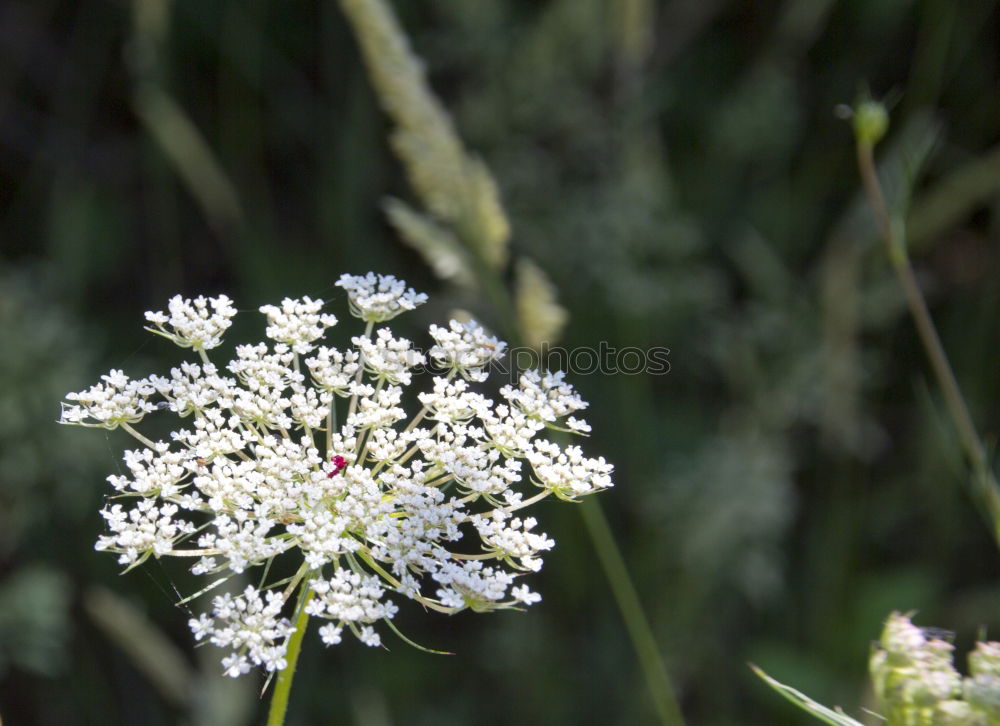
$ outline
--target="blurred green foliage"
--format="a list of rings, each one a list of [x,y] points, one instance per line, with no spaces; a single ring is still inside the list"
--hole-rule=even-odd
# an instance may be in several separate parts
[[[751,660],[778,679],[863,720],[867,649],[889,611],[920,609],[922,619],[956,630],[960,645],[1000,626],[995,547],[968,493],[967,472],[859,190],[850,129],[832,110],[856,97],[861,82],[898,99],[879,159],[892,202],[908,218],[915,265],[979,430],[994,443],[1000,423],[998,242],[1000,238],[1000,11],[993,0],[794,0],[744,3],[722,0],[396,0],[395,6],[464,145],[490,166],[510,222],[512,255],[534,259],[569,313],[564,346],[669,347],[672,369],[667,376],[575,376],[596,434],[586,444],[618,464],[617,487],[602,498],[692,725],[808,723],[748,671]],[[0,716],[10,723],[254,723],[255,688],[218,684],[213,659],[194,652],[173,587],[187,594],[186,573],[155,564],[119,579],[113,559],[93,552],[107,475],[116,471],[125,436],[56,428],[59,398],[114,366],[142,374],[177,360],[141,329],[141,314],[175,293],[227,293],[248,311],[287,295],[338,296],[332,283],[341,272],[387,271],[434,295],[409,332],[460,307],[502,325],[477,289],[442,285],[416,252],[401,243],[381,211],[387,195],[416,206],[348,26],[335,3],[11,0],[0,7],[0,679]],[[399,625],[417,641],[458,655],[435,657],[395,643],[387,653],[307,642],[292,698],[290,724],[647,723],[655,716],[622,624],[576,511],[543,514],[558,545],[537,585],[545,600],[530,613],[442,619],[403,609]],[[95,584],[109,589],[180,650],[199,687],[186,704],[174,701],[89,612]]]

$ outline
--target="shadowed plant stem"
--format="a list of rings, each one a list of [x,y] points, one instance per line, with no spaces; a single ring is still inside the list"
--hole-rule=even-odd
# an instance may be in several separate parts
[[[580,504],[580,511],[624,621],[641,666],[648,688],[661,722],[666,726],[683,726],[684,721],[671,684],[669,676],[658,649],[654,634],[642,606],[637,592],[628,573],[627,567],[603,512],[597,502],[588,500]]]
[[[861,177],[881,235],[886,244],[889,259],[897,274],[921,341],[943,394],[949,414],[955,426],[962,449],[972,469],[975,494],[980,497],[992,524],[994,537],[1000,546],[1000,488],[990,466],[985,449],[979,436],[918,284],[908,256],[904,226],[901,220],[894,221],[889,213],[877,174],[873,153],[874,143],[860,137],[857,141],[857,157]]]
[[[307,583],[303,583],[296,609],[295,630],[289,638],[286,654],[287,666],[279,672],[271,702],[266,726],[283,726],[289,700],[292,683],[295,675],[297,660],[301,650],[302,641],[308,624],[309,616],[304,607],[313,596],[313,592]]]

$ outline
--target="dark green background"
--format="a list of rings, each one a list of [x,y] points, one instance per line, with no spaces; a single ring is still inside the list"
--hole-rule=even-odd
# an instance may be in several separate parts
[[[633,574],[690,725],[809,723],[752,675],[747,662],[861,719],[869,644],[889,610],[918,610],[917,623],[952,628],[963,651],[981,628],[998,633],[997,551],[973,500],[955,438],[859,191],[849,125],[834,116],[835,105],[854,101],[863,83],[892,102],[892,129],[879,151],[894,206],[909,215],[915,266],[977,424],[991,450],[1000,424],[998,228],[1000,174],[1000,16],[996,2],[924,0],[674,0],[412,0],[393,3],[463,139],[492,167],[513,224],[513,249],[531,255],[553,279],[570,314],[565,345],[668,346],[672,368],[666,376],[576,376],[595,432],[585,447],[617,464],[616,488],[600,497]],[[6,724],[259,724],[254,683],[197,689],[186,703],[170,702],[84,607],[94,587],[110,588],[164,632],[209,684],[217,652],[193,650],[185,613],[172,606],[172,586],[192,591],[183,571],[164,561],[119,578],[113,557],[93,551],[108,474],[117,471],[125,433],[56,428],[58,401],[116,366],[137,377],[177,361],[177,350],[141,331],[143,310],[162,309],[169,295],[227,292],[244,311],[291,296],[321,296],[346,321],[346,299],[332,284],[343,271],[399,274],[433,300],[398,328],[421,343],[421,328],[462,306],[491,321],[490,308],[442,283],[386,226],[379,203],[388,194],[410,198],[352,37],[334,2],[175,0],[153,62],[132,15],[141,2],[9,0],[0,7],[0,715]],[[387,637],[391,652],[369,650],[352,641],[328,651],[308,637],[288,724],[631,724],[656,722],[640,670],[577,510],[547,503],[536,514],[558,544],[532,585],[545,599],[529,612],[441,618],[404,602],[398,623],[415,641],[456,655],[430,656]],[[136,93],[152,81],[166,90],[209,142],[238,195],[240,214],[209,215],[134,112]],[[637,7],[653,17],[648,36],[622,34],[622,15]],[[258,317],[239,317],[230,342],[261,336]],[[242,702],[250,709],[227,717],[217,710]]]

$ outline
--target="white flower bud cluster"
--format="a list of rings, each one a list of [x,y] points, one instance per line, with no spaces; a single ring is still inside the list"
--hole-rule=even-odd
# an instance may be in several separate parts
[[[351,338],[363,361],[365,370],[377,381],[387,382],[394,385],[411,385],[411,369],[426,364],[426,358],[420,353],[412,349],[410,341],[403,339],[394,339],[388,329],[382,328],[377,331],[375,341],[363,336]]]
[[[561,371],[543,373],[532,370],[521,376],[518,390],[507,386],[502,394],[527,414],[545,421],[554,421],[576,411],[586,408],[588,404],[575,393],[571,385],[564,381],[565,374]]]
[[[166,375],[133,380],[114,370],[88,391],[68,395],[61,422],[126,430],[144,445],[123,455],[127,473],[109,477],[115,499],[102,513],[109,531],[98,539],[97,548],[118,553],[120,563],[131,568],[151,557],[186,557],[195,574],[213,579],[208,591],[234,574],[282,560],[283,579],[214,598],[210,611],[189,621],[195,637],[228,650],[222,667],[234,677],[254,667],[281,671],[290,634],[310,616],[326,621],[318,632],[325,645],[338,644],[346,629],[366,645],[379,646],[378,622],[394,618],[400,597],[437,612],[483,611],[531,605],[541,598],[516,578],[542,569],[542,554],[555,543],[518,511],[548,496],[570,501],[611,486],[611,465],[537,436],[544,429],[584,431],[587,424],[563,419],[587,406],[559,373],[526,372],[516,386],[503,387],[499,403],[470,385],[486,380],[488,368],[506,346],[473,322],[432,328],[430,357],[441,370],[417,396],[402,395],[428,360],[412,343],[376,325],[427,300],[394,277],[343,275],[338,284],[348,292],[351,312],[368,324],[347,350],[323,340],[336,319],[309,297],[264,307],[267,342],[239,346],[224,370],[209,362],[205,351],[218,346],[234,312],[228,297],[170,300],[169,313],[147,313],[157,333],[199,353],[200,363],[184,362]],[[151,441],[134,428],[148,413],[176,414],[177,425],[166,441]],[[416,399],[423,408],[407,412],[405,402]]]
[[[487,368],[490,363],[502,356],[506,348],[506,343],[488,335],[485,330],[473,321],[462,323],[452,320],[448,329],[431,324],[429,332],[437,343],[430,351],[430,355],[441,367],[454,370],[467,380],[481,382],[488,377]]]
[[[407,290],[406,283],[390,275],[377,275],[370,272],[363,276],[342,275],[336,284],[341,287],[348,293],[351,313],[367,322],[385,322],[406,311],[412,310],[427,301],[427,294],[417,293],[411,288]]]
[[[162,335],[181,347],[190,347],[197,351],[206,351],[214,348],[221,344],[223,335],[231,324],[231,319],[237,312],[229,298],[224,295],[209,299],[201,296],[192,300],[185,299],[178,295],[173,297],[168,304],[169,315],[162,312],[147,312],[144,317],[155,326],[146,330]]]
[[[358,352],[354,350],[340,351],[336,349],[323,346],[317,346],[314,357],[308,358],[305,362],[312,376],[313,382],[317,388],[344,397],[348,397],[351,384],[354,380],[361,365]]]
[[[601,457],[593,460],[584,456],[581,449],[576,446],[569,446],[564,450],[554,443],[542,440],[535,443],[533,450],[529,451],[526,456],[541,484],[563,500],[571,500],[611,486],[610,475],[614,468]]]
[[[391,602],[383,599],[385,590],[377,577],[339,569],[331,578],[314,580],[311,586],[315,596],[304,608],[309,615],[336,621],[338,625],[327,625],[327,634],[321,634],[321,638],[330,645],[339,642],[341,630],[346,623],[363,643],[370,646],[381,645],[380,635],[369,625],[358,628],[357,623],[374,623],[394,616],[398,608]]]
[[[214,598],[212,617],[203,614],[189,622],[196,640],[207,638],[218,647],[231,649],[232,653],[221,661],[226,675],[236,677],[250,671],[251,665],[262,666],[269,672],[286,668],[284,643],[294,630],[289,621],[280,615],[284,604],[280,592],[272,590],[263,594],[252,586],[248,586],[243,594],[233,597],[229,593]]]
[[[324,302],[305,297],[300,300],[284,299],[280,308],[272,305],[261,306],[259,310],[267,316],[268,324],[266,331],[267,337],[290,346],[294,351],[301,354],[308,353],[312,348],[311,343],[324,335],[326,329],[337,324],[337,318],[332,315],[319,313]]]
[[[113,429],[124,424],[136,423],[156,407],[147,399],[157,391],[153,379],[131,380],[120,370],[113,370],[101,377],[102,381],[83,392],[67,394],[66,399],[77,403],[74,405],[63,403],[60,422]]]

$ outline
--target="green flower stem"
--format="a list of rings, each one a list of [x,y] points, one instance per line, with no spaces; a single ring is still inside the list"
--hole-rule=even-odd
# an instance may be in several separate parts
[[[648,688],[661,722],[666,726],[683,726],[684,721],[671,684],[667,670],[658,650],[655,637],[625,563],[602,509],[596,501],[586,500],[579,505],[583,519],[595,547],[598,558],[611,587],[642,669]]]
[[[332,439],[334,430],[337,425],[336,405],[337,401],[337,394],[331,391],[331,401],[327,414],[326,449],[325,453],[328,458],[333,454],[332,449]]]
[[[155,450],[156,446],[155,443],[140,433],[129,424],[124,422],[119,425],[120,426],[120,427],[141,442],[151,449]]]
[[[353,383],[358,384],[361,382],[364,371],[364,359],[363,355],[359,355],[357,372]],[[355,411],[358,401],[358,395],[356,394],[351,396],[347,417],[348,421]],[[363,337],[370,341],[375,322],[368,320]]]
[[[907,254],[905,231],[901,222],[894,223],[889,213],[877,174],[873,151],[875,143],[860,137],[857,142],[857,156],[860,175],[874,212],[880,234],[885,242],[889,258],[897,274],[921,341],[943,394],[949,414],[955,426],[962,449],[972,469],[975,493],[981,500],[992,523],[994,537],[1000,546],[1000,487],[992,470],[982,443],[918,284]]]
[[[288,704],[290,693],[303,638],[307,628],[309,616],[304,607],[314,594],[307,584],[303,584],[296,608],[297,615],[294,633],[290,636],[286,653],[287,666],[278,674],[267,721],[265,726],[283,726]]]

